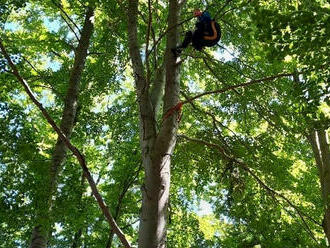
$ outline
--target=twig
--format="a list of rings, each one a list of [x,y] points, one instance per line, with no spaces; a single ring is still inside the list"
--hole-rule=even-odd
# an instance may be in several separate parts
[[[72,28],[70,24],[62,14],[61,15],[62,19],[63,19],[71,31],[74,35],[76,37],[77,41],[79,41],[79,37],[76,33],[74,29]]]

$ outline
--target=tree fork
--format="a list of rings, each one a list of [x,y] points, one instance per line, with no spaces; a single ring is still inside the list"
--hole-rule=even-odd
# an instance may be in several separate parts
[[[167,212],[169,195],[170,179],[170,157],[167,155],[172,153],[174,149],[176,141],[176,132],[178,124],[174,115],[163,123],[158,134],[156,131],[155,110],[158,111],[158,104],[161,98],[163,85],[161,82],[153,82],[153,89],[150,95],[149,90],[150,86],[147,82],[145,70],[139,51],[138,35],[137,28],[138,0],[129,0],[128,11],[128,34],[129,48],[135,79],[135,86],[139,103],[140,121],[140,143],[145,174],[145,178],[142,193],[142,210],[140,219],[139,236],[139,248],[162,248],[166,247],[166,240]],[[179,91],[178,68],[176,64],[176,60],[170,49],[176,46],[178,38],[178,24],[180,4],[178,0],[171,0],[169,3],[169,11],[167,37],[166,49],[164,63],[166,75],[164,102],[164,110],[179,103]],[[157,41],[149,52],[151,53]],[[159,74],[159,80],[163,76]]]

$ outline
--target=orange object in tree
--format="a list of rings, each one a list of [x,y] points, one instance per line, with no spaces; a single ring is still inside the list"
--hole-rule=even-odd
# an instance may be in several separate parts
[[[178,123],[181,119],[181,117],[182,107],[184,103],[180,101],[178,104],[171,108],[167,111],[163,118],[163,122],[164,121],[169,117],[176,111],[178,112],[177,122],[178,120]]]

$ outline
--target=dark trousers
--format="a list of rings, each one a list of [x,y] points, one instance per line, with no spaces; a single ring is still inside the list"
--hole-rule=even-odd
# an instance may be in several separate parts
[[[180,48],[186,48],[191,42],[192,44],[192,46],[197,50],[201,50],[203,46],[203,34],[200,29],[199,31],[198,29],[193,32],[191,31],[186,32],[185,37],[182,43],[179,47]]]
[[[214,40],[205,40],[204,37],[204,30],[200,28],[197,28],[194,32],[190,31],[186,32],[185,37],[182,43],[178,48],[186,48],[191,42],[192,44],[192,46],[197,50],[202,50],[203,47],[208,46],[206,47],[211,47],[217,44],[221,36],[221,31],[220,27],[218,23],[215,23],[215,25],[217,32],[217,38]],[[213,33],[212,29],[211,31],[207,31],[210,33]]]

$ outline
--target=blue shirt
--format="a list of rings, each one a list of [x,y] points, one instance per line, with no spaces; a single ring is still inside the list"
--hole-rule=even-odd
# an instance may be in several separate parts
[[[211,22],[211,20],[212,20],[210,15],[209,12],[205,11],[204,11],[201,16],[198,17],[198,21],[201,22],[206,22],[204,23]]]

